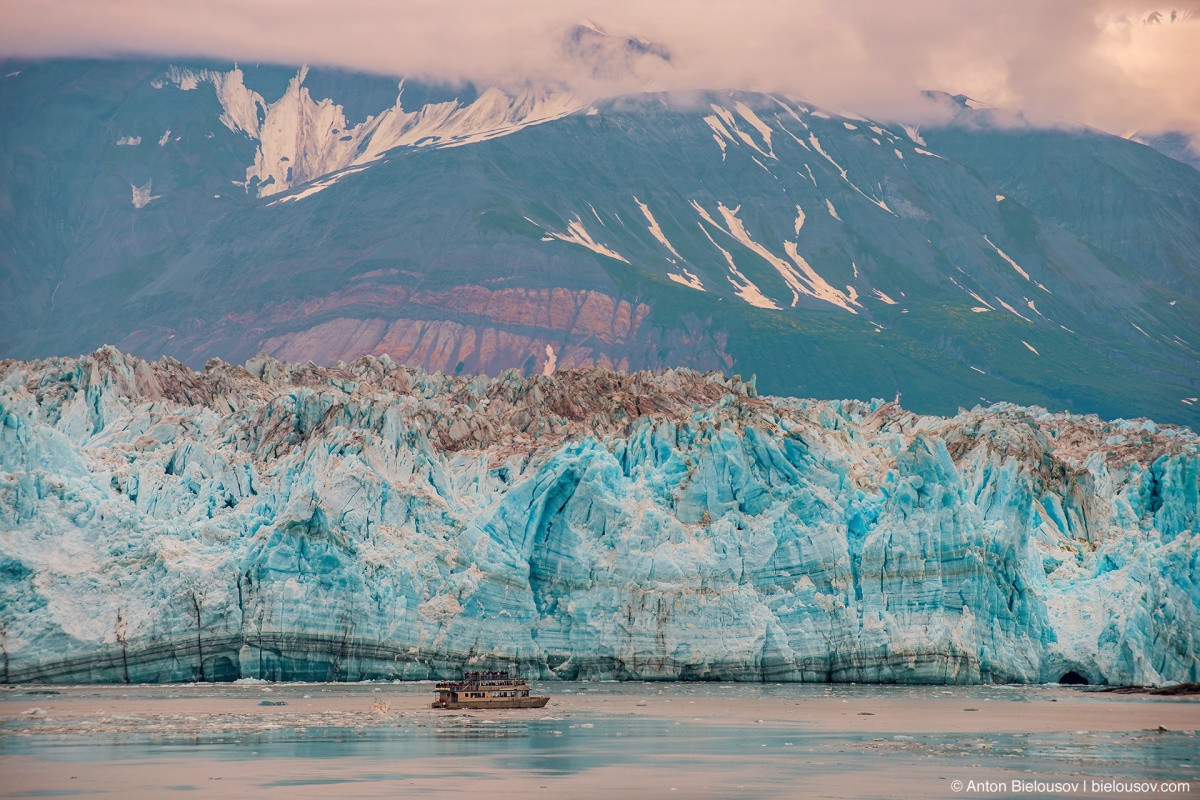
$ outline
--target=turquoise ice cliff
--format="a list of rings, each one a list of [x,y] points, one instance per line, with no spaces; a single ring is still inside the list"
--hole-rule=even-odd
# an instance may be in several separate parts
[[[695,679],[949,683],[1054,681],[1072,671],[1093,683],[1158,684],[1200,680],[1200,438],[1187,429],[997,405],[944,418],[915,415],[893,404],[758,397],[752,384],[684,370],[622,375],[595,369],[536,377],[445,377],[370,357],[328,369],[258,358],[239,368],[215,360],[199,373],[170,360],[148,363],[105,348],[83,358],[0,362],[0,631],[4,681],[344,680],[437,677],[469,665],[509,664],[543,678]]]

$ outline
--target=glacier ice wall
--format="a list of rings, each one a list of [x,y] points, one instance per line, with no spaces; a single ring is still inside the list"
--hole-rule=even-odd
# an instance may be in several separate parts
[[[369,358],[331,368],[292,365],[261,357],[240,368],[214,360],[199,374],[170,359],[151,364],[106,348],[84,358],[0,363],[0,643],[5,681],[425,678],[452,673],[465,665],[509,665],[540,677],[915,682],[1053,681],[1072,670],[1097,683],[1157,684],[1200,680],[1200,550],[1200,437],[1185,429],[999,405],[942,418],[917,416],[891,403],[829,402],[757,397],[752,384],[684,370],[626,375],[594,370],[531,378],[444,377]]]

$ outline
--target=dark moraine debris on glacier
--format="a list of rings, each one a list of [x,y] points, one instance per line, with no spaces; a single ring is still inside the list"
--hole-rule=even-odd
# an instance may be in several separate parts
[[[1200,437],[1186,429],[1140,421],[1109,421],[1006,405],[962,411],[952,418],[918,416],[892,404],[758,397],[752,383],[687,370],[622,375],[595,369],[537,377],[446,377],[370,357],[328,368],[256,358],[242,368],[214,360],[200,373],[168,359],[153,364],[105,348],[82,358],[0,362],[0,631],[4,681],[347,680],[446,676],[469,664],[509,663],[530,677],[908,682],[1051,682],[1072,674],[1091,684],[1158,685],[1199,680],[1200,594]]]

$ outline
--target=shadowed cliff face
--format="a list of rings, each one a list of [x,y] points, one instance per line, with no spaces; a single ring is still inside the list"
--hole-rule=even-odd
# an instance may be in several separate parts
[[[84,358],[0,363],[0,636],[6,681],[424,678],[502,661],[543,677],[919,682],[1053,681],[1072,671],[1090,682],[1157,684],[1198,679],[1200,442],[1189,430],[1142,421],[1106,421],[1002,404],[943,418],[915,415],[891,403],[760,398],[751,383],[689,371],[619,374],[595,368],[532,378],[434,375],[373,356],[329,369],[259,357],[238,368],[213,359],[202,373],[168,360],[151,364],[106,348]]]

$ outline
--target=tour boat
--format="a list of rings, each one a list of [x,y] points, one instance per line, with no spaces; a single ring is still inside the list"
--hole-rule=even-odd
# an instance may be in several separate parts
[[[523,679],[511,676],[507,671],[485,671],[481,672],[465,672],[461,681],[437,683],[438,699],[431,704],[434,709],[482,709],[543,708],[549,700],[549,696],[530,696],[529,687]]]

